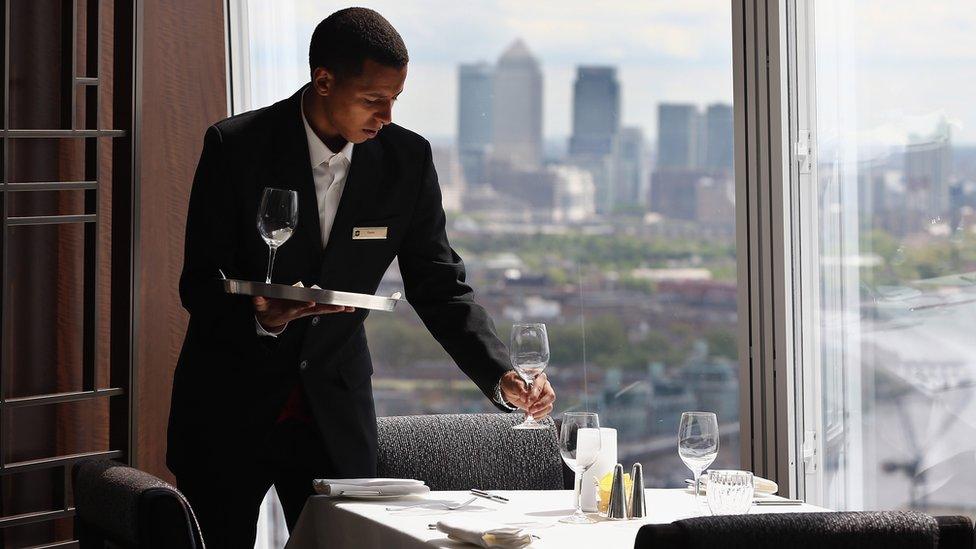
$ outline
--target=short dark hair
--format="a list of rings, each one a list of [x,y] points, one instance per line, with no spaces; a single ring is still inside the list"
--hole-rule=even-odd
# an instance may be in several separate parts
[[[361,74],[364,61],[368,58],[378,63],[400,69],[408,64],[409,60],[407,50],[401,36],[391,24],[379,12],[366,8],[354,7],[336,11],[320,22],[315,29],[310,40],[309,53],[310,73],[320,66],[329,70],[338,78]]]

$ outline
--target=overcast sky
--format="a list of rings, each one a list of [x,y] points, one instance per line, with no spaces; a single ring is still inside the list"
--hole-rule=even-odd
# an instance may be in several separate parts
[[[494,61],[515,38],[522,38],[539,59],[544,72],[544,132],[547,137],[566,137],[571,131],[572,82],[577,64],[609,64],[617,67],[622,93],[622,124],[641,126],[649,138],[654,139],[657,103],[665,101],[698,103],[731,102],[732,90],[730,0],[628,0],[612,2],[577,0],[380,0],[359,2],[380,12],[400,31],[412,58],[405,90],[393,113],[398,123],[432,137],[455,134],[457,103],[457,64],[465,62]],[[937,0],[921,6],[913,0],[818,0],[817,37],[846,47],[822,50],[842,55],[822,64],[824,71],[847,66],[853,76],[858,124],[861,132],[892,123],[897,130],[925,132],[933,119],[944,115],[953,123],[953,142],[976,142],[976,11],[971,0]],[[323,0],[248,0],[253,108],[290,95],[307,79],[307,44],[313,28],[324,16],[349,4]],[[838,80],[822,79],[824,102],[832,94],[840,96],[848,91],[835,86]]]

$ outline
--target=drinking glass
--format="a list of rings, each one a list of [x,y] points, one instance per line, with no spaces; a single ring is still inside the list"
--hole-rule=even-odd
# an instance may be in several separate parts
[[[709,470],[708,475],[708,482],[706,498],[709,508],[713,515],[744,514],[751,509],[754,493],[753,475],[750,471],[728,470]]]
[[[560,519],[561,523],[586,524],[595,522],[583,513],[581,505],[581,492],[583,475],[596,461],[601,451],[601,437],[598,414],[589,412],[566,412],[562,416],[559,438],[560,454],[566,465],[576,473],[575,482],[575,497],[576,509],[573,515]]]
[[[678,452],[681,459],[694,475],[696,501],[700,494],[700,475],[716,458],[719,447],[719,435],[716,414],[709,412],[684,412],[681,417],[678,433]]]
[[[271,283],[273,265],[276,251],[283,243],[289,239],[297,225],[298,217],[298,195],[295,191],[272,188],[265,188],[262,197],[257,215],[257,227],[262,237],[269,247],[270,251],[266,279],[266,283]]]
[[[546,367],[550,358],[549,345],[546,327],[544,323],[517,323],[513,325],[511,336],[510,353],[511,361],[516,371],[526,384],[527,388],[531,391],[534,380]],[[516,429],[546,429],[546,426],[534,420],[531,414],[527,410],[525,420],[512,428]]]

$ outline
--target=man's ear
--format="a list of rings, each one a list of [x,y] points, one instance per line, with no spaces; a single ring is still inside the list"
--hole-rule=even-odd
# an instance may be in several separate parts
[[[335,90],[335,78],[332,72],[325,68],[321,67],[317,67],[312,74],[312,87],[317,94],[321,96],[328,96]]]

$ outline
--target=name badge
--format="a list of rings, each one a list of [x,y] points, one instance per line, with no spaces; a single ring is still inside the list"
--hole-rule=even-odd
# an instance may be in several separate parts
[[[353,239],[356,240],[381,239],[386,239],[388,228],[386,227],[355,227],[353,231]]]

